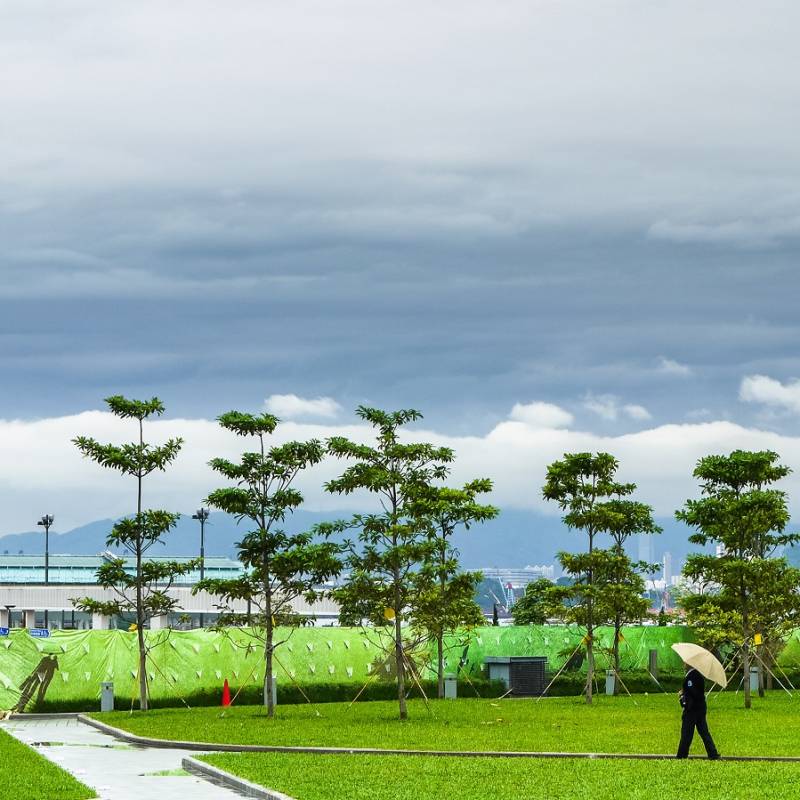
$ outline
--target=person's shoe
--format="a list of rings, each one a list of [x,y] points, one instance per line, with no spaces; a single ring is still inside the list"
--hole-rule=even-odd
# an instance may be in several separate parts
[[[721,756],[720,757],[720,753],[717,752],[708,756],[708,760],[719,760]]]

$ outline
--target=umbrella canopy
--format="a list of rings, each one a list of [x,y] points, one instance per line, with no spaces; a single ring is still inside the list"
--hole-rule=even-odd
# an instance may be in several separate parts
[[[727,678],[722,664],[713,654],[704,648],[692,643],[676,643],[671,646],[684,662],[698,671],[706,678],[723,687],[727,686]]]

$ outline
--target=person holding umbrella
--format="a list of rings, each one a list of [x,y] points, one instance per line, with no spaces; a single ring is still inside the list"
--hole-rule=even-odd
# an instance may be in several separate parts
[[[697,645],[686,643],[672,644],[672,648],[682,659],[687,669],[680,696],[680,703],[683,709],[680,741],[676,758],[688,758],[695,728],[702,739],[709,759],[714,760],[719,759],[720,755],[710,734],[706,720],[707,710],[705,691],[705,678],[724,687],[728,682],[722,665],[712,653]]]

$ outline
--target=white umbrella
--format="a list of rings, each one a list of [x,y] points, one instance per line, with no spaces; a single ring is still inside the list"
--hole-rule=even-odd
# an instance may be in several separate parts
[[[722,664],[713,654],[704,648],[692,643],[676,643],[671,646],[684,662],[698,671],[706,678],[723,687],[727,686],[727,678]]]

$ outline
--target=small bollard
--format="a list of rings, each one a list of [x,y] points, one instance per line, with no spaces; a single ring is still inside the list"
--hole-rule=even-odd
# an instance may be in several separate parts
[[[759,688],[759,672],[757,667],[750,667],[750,688],[751,692],[757,692]]]
[[[457,678],[453,675],[444,675],[444,699],[457,699]]]
[[[606,670],[606,676],[605,691],[606,695],[614,695],[615,691],[616,676],[614,670]]]
[[[101,712],[105,712],[114,711],[114,686],[113,682],[101,682]]]

